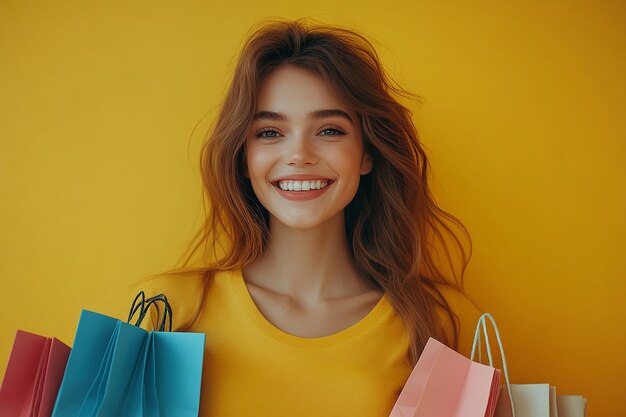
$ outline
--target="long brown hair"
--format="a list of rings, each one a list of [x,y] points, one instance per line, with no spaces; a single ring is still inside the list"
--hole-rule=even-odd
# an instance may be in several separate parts
[[[256,106],[261,82],[280,65],[292,65],[306,69],[322,77],[343,103],[355,111],[362,126],[364,145],[373,159],[374,170],[362,178],[356,196],[345,209],[346,233],[356,265],[371,283],[385,292],[406,326],[410,339],[410,359],[414,364],[430,336],[457,348],[460,321],[440,291],[442,286],[463,292],[462,276],[471,254],[471,241],[464,224],[436,204],[428,185],[429,163],[413,122],[411,111],[399,102],[401,98],[419,101],[419,97],[401,88],[384,72],[375,48],[366,36],[350,29],[298,19],[294,21],[273,20],[264,22],[254,30],[244,45],[218,116],[208,133],[201,154],[201,168],[207,206],[205,223],[179,262],[180,266],[164,274],[202,274],[204,288],[195,316],[178,329],[185,330],[193,326],[202,313],[211,279],[217,271],[239,269],[253,261],[267,247],[269,236],[268,214],[255,195],[245,173],[244,145]],[[199,266],[192,266],[194,257],[201,262]],[[462,236],[467,237],[468,251],[464,246]],[[451,327],[442,324],[443,319],[450,322]]]

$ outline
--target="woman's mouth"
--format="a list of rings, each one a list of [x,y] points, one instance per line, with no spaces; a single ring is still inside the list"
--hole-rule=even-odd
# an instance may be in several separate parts
[[[316,180],[282,180],[274,182],[273,184],[283,191],[294,191],[298,192],[302,191],[319,190],[325,188],[333,182],[332,180],[324,179],[318,179]]]

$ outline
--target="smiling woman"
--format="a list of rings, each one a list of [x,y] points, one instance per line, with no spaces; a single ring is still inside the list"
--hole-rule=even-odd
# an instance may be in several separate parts
[[[171,301],[176,311],[192,311],[188,321],[175,327],[207,334],[201,416],[317,416],[336,415],[387,416],[424,345],[431,336],[455,346],[458,329],[457,317],[441,293],[444,286],[462,291],[461,276],[468,259],[461,237],[469,238],[461,222],[437,206],[428,188],[428,162],[407,108],[399,103],[398,96],[414,97],[392,83],[380,65],[375,49],[365,36],[344,28],[311,24],[302,20],[268,23],[254,32],[244,47],[220,113],[203,149],[201,168],[209,205],[206,223],[181,266],[167,273],[173,278],[155,291],[178,295]],[[448,271],[435,261],[444,253],[449,255],[454,248],[460,259],[449,258]],[[192,267],[192,258],[200,253],[200,266]]]
[[[258,112],[246,142],[246,158],[247,174],[255,194],[270,215],[270,229],[279,222],[290,227],[301,228],[325,227],[324,236],[341,236],[344,232],[343,209],[350,203],[357,191],[361,175],[368,174],[372,168],[371,157],[364,151],[362,135],[359,124],[353,123],[357,115],[349,115],[331,94],[323,79],[308,70],[286,64],[272,72],[261,87],[258,105],[259,109],[272,109],[277,111],[262,110]],[[273,239],[277,238],[275,229],[269,231]]]

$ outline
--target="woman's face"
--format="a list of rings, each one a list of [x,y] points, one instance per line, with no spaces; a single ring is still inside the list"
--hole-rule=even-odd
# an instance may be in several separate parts
[[[273,71],[262,84],[254,120],[248,133],[246,144],[247,176],[257,197],[270,214],[271,222],[277,220],[292,228],[312,228],[338,216],[343,216],[343,210],[356,194],[361,176],[370,172],[372,168],[371,159],[364,151],[361,129],[354,113],[335,98],[322,78],[309,71],[293,66],[282,66]]]

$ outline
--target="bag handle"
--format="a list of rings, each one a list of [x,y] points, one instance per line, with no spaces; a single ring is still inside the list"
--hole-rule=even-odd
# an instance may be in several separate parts
[[[157,302],[163,302],[164,310],[161,323],[158,330],[162,332],[165,331],[166,324],[169,320],[169,326],[167,331],[172,332],[172,321],[173,319],[171,306],[167,298],[164,294],[160,294],[146,300],[146,305],[143,314],[139,319],[140,324],[148,311],[150,306],[154,305],[157,310],[157,316],[160,316],[160,310],[158,306]]]
[[[144,291],[140,291],[135,297],[132,303],[127,322],[129,325],[133,317],[136,313],[139,308],[140,311],[140,317],[142,317],[144,313],[145,305],[145,295]],[[139,326],[141,321],[138,319],[134,325]],[[138,303],[139,298],[142,300]]]
[[[516,417],[515,411],[508,373],[505,355],[498,328],[494,319],[489,313],[484,313],[478,320],[476,327],[474,339],[470,358],[473,362],[477,345],[478,347],[478,362],[482,362],[481,351],[481,339],[480,328],[482,327],[485,340],[485,345],[488,356],[490,366],[493,367],[493,361],[487,330],[486,319],[488,318],[491,323],[495,333],[501,355],[504,374],[512,412],[512,417]]]
[[[150,307],[153,306],[157,309],[157,316],[161,317],[161,312],[157,303],[162,302],[164,306],[164,310],[161,322],[158,328],[158,331],[165,331],[166,324],[169,318],[169,331],[172,332],[172,322],[173,318],[171,306],[166,296],[162,294],[146,299],[144,291],[140,291],[135,298],[132,303],[127,322],[130,324],[132,319],[139,310],[139,316],[134,325],[138,327],[140,326],[148,312]]]

